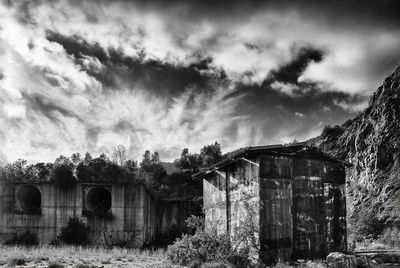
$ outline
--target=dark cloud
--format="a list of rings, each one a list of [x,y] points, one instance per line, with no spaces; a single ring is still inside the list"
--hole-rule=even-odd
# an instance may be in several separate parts
[[[63,107],[55,101],[50,99],[44,95],[38,93],[30,94],[22,92],[22,96],[29,110],[36,112],[39,112],[52,121],[59,122],[60,118],[53,112],[58,112],[65,116],[70,117],[74,117],[80,119],[78,113],[71,110]]]
[[[212,90],[210,84],[225,77],[224,71],[213,69],[212,64],[212,59],[208,57],[201,58],[196,62],[192,63],[187,66],[173,64],[156,60],[144,60],[142,56],[137,58],[126,56],[120,51],[114,48],[103,48],[98,44],[90,44],[81,37],[77,36],[68,37],[52,31],[47,31],[46,36],[49,41],[58,43],[63,46],[67,53],[75,58],[77,63],[86,56],[95,57],[102,65],[101,70],[88,68],[82,64],[82,68],[90,75],[94,77],[107,88],[115,90],[123,88],[136,87],[144,88],[152,93],[155,93],[166,96],[174,96],[185,91],[189,86],[194,86],[199,90]]]
[[[299,48],[294,48],[293,56],[292,57],[292,61],[276,70],[271,71],[269,77],[266,82],[269,83],[272,81],[276,81],[295,84],[298,84],[298,79],[304,72],[308,65],[312,62],[320,62],[323,57],[323,53],[321,50],[310,47],[301,47]]]
[[[206,18],[218,19],[247,17],[251,14],[268,10],[275,11],[295,11],[305,17],[322,20],[335,25],[347,24],[350,26],[363,26],[372,25],[398,28],[400,24],[400,16],[398,16],[398,10],[400,10],[400,2],[396,0],[338,0],[334,1],[328,0],[252,0],[195,0],[191,1],[179,0],[163,1],[165,0],[115,0],[114,2],[118,2],[135,5],[147,10],[152,10],[157,9],[165,12],[178,13],[180,17],[188,19]],[[80,1],[76,1],[76,4],[81,5]],[[105,4],[109,1],[102,1]]]
[[[148,132],[148,130],[141,128],[139,128],[136,126],[131,122],[127,120],[121,120],[112,127],[112,130],[116,132],[116,133],[127,132],[135,133],[140,132]]]
[[[311,81],[298,82],[298,79],[303,73],[311,62],[318,62],[322,60],[324,53],[320,50],[310,46],[295,48],[292,60],[288,63],[283,65],[279,68],[270,72],[266,80],[260,84],[245,84],[237,83],[235,91],[225,98],[231,98],[240,99],[240,104],[236,110],[235,116],[246,116],[251,119],[249,122],[249,126],[255,129],[259,129],[265,134],[265,138],[271,137],[275,137],[285,126],[289,129],[301,121],[295,129],[295,133],[288,132],[289,135],[298,136],[309,132],[311,128],[315,128],[321,122],[324,124],[338,124],[342,122],[355,114],[354,111],[345,110],[336,104],[341,103],[345,103],[350,106],[359,104],[367,100],[365,96],[349,94],[344,92],[337,91],[322,83]],[[292,92],[284,92],[273,86],[278,82],[284,84],[285,86],[293,88]],[[238,130],[237,126],[234,122],[227,131],[235,138],[235,134]]]
[[[251,118],[249,125],[253,138],[255,138],[258,130],[262,130],[266,137],[275,137],[285,124],[293,125],[301,121],[293,134],[299,136],[314,127],[321,122],[332,124],[337,124],[351,117],[355,113],[339,107],[336,103],[345,103],[351,106],[365,101],[365,97],[339,92],[323,84],[312,81],[298,81],[311,62],[321,62],[326,54],[323,50],[307,45],[295,45],[292,50],[292,59],[275,70],[271,70],[263,83],[259,84],[250,84],[235,83],[236,90],[223,99],[234,99],[240,103],[232,116],[238,116]],[[199,57],[198,61],[186,66],[176,65],[159,61],[144,61],[142,57],[135,58],[126,56],[120,51],[113,48],[103,48],[97,44],[90,44],[81,37],[77,36],[66,36],[51,31],[47,33],[47,40],[61,44],[69,55],[73,56],[79,65],[86,56],[96,58],[102,65],[101,71],[88,68],[82,64],[85,71],[99,81],[107,88],[116,90],[128,86],[133,88],[137,86],[142,87],[148,91],[166,97],[177,96],[185,92],[188,86],[200,89],[192,92],[192,96],[187,101],[186,109],[190,111],[193,101],[197,95],[205,89],[212,90],[211,82],[222,83],[227,78],[223,70],[216,70],[213,66],[213,59],[209,57]],[[113,127],[113,131],[135,133],[139,131],[129,121],[121,121]],[[235,140],[238,133],[239,126],[233,120],[231,125],[226,131],[230,139]],[[187,117],[182,118],[181,123],[190,129],[197,117],[189,112]],[[276,81],[293,88],[291,94],[281,91],[273,86]],[[87,135],[93,142],[97,140],[98,130],[88,130]],[[256,44],[244,44],[248,49],[257,50],[263,49]],[[325,113],[321,111],[330,111]]]

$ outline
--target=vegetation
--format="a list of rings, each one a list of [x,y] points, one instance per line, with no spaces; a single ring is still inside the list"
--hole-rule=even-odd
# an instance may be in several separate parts
[[[61,230],[59,237],[60,242],[67,244],[67,245],[84,246],[89,244],[89,232],[90,230],[88,226],[82,221],[77,217],[74,217],[69,219],[67,226],[63,227]]]
[[[5,242],[5,245],[27,246],[34,246],[38,244],[38,241],[36,236],[29,231],[25,231],[24,233],[17,235],[16,233],[13,238]]]
[[[245,197],[243,201],[245,208],[245,215],[239,221],[238,228],[233,228],[231,235],[217,231],[219,222],[214,222],[209,224],[206,231],[204,218],[197,216],[191,216],[186,222],[189,228],[194,230],[194,234],[184,234],[174,242],[174,244],[168,247],[167,256],[172,263],[181,265],[200,264],[213,262],[234,267],[255,267],[260,264],[258,258],[260,250],[258,240],[258,216],[259,207],[258,202],[251,200],[250,195],[246,192],[242,192]]]
[[[382,233],[385,228],[385,223],[384,219],[380,219],[376,210],[369,207],[360,209],[357,216],[357,220],[355,223],[355,228],[356,240],[360,241],[363,239],[368,238],[377,239]]]
[[[145,183],[150,190],[161,198],[182,198],[186,199],[197,198],[202,195],[202,185],[201,181],[193,180],[191,176],[195,173],[204,168],[214,164],[222,159],[221,146],[217,142],[210,145],[204,146],[199,153],[190,153],[187,148],[183,149],[181,156],[173,162],[176,171],[168,175],[164,167],[165,163],[161,162],[158,152],[151,153],[148,149],[144,154],[140,164],[133,160],[128,158],[127,151],[123,145],[118,145],[115,149],[112,155],[112,161],[107,155],[103,154],[94,159],[91,154],[87,152],[82,158],[79,153],[75,153],[68,157],[61,155],[52,163],[38,163],[28,165],[26,160],[20,159],[10,164],[5,165],[0,168],[0,178],[11,181],[43,181],[52,182],[63,188],[74,186],[78,181],[91,182],[124,182]]]
[[[17,265],[25,265],[31,267],[120,267],[137,267],[139,268],[152,267],[156,268],[177,267],[170,264],[166,261],[166,257],[165,250],[150,250],[128,249],[114,248],[110,249],[100,248],[95,248],[68,246],[44,246],[30,247],[8,246],[0,245],[0,266],[13,267]]]

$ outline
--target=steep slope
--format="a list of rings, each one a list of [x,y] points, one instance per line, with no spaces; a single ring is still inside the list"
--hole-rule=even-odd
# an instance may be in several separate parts
[[[320,136],[308,141],[323,150],[339,158],[350,162],[354,165],[348,172],[348,212],[350,224],[354,227],[361,221],[368,221],[375,216],[379,221],[374,223],[373,228],[384,228],[381,236],[391,230],[400,228],[400,66],[393,74],[389,76],[372,96],[366,109],[355,118],[346,122],[342,126],[326,127]],[[366,215],[367,219],[360,219],[362,215]]]

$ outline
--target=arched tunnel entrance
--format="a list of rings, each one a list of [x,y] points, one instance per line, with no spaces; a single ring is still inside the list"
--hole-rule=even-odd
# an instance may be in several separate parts
[[[41,194],[37,187],[30,185],[22,185],[18,190],[16,196],[17,205],[22,212],[28,214],[40,214],[41,212]]]
[[[92,212],[96,215],[104,215],[110,212],[112,202],[111,200],[111,196],[110,192],[106,189],[102,187],[96,187],[92,189],[88,192],[87,199],[87,209]]]

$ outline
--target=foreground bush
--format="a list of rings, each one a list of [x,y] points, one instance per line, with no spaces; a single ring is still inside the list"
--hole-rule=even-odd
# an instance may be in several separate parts
[[[357,240],[361,240],[365,238],[369,238],[376,239],[380,236],[385,228],[385,223],[384,219],[380,219],[376,210],[372,209],[365,208],[360,211],[358,215],[358,219],[356,224],[356,228],[355,232],[357,237]]]
[[[167,252],[167,257],[173,264],[186,265],[197,263],[217,262],[220,263],[231,264],[236,267],[246,267],[250,266],[250,262],[248,258],[248,254],[249,250],[246,248],[241,248],[241,250],[232,249],[230,245],[229,236],[225,234],[221,235],[214,232],[204,232],[204,221],[201,217],[191,216],[186,222],[189,228],[194,228],[195,230],[193,235],[184,234],[181,238],[176,239],[175,243],[169,246]]]
[[[60,242],[71,245],[84,245],[82,246],[89,244],[89,227],[82,221],[77,217],[73,217],[69,219],[67,226],[62,228],[61,231],[59,238]]]
[[[38,241],[36,236],[29,231],[27,231],[19,235],[16,235],[11,239],[5,242],[6,245],[10,245],[27,246],[33,246],[38,244]]]

